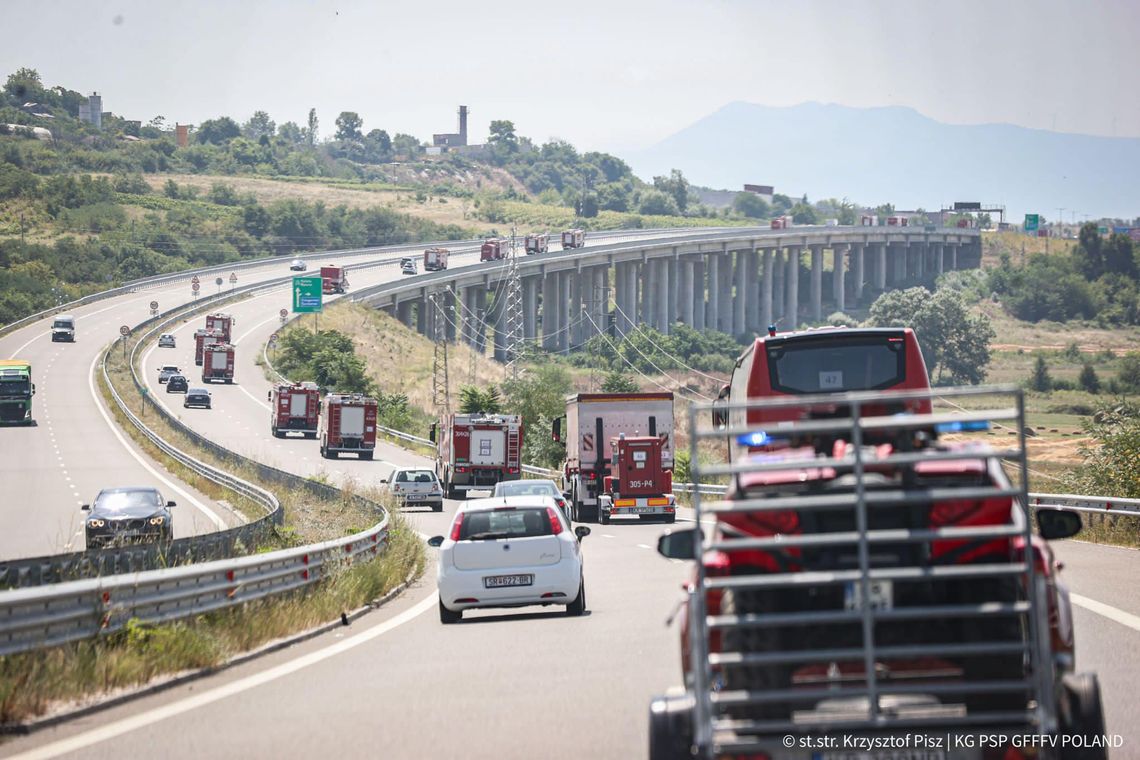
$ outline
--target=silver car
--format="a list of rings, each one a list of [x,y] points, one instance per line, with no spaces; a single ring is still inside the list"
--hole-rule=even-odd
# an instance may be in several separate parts
[[[443,490],[435,472],[429,469],[419,468],[399,468],[394,470],[390,477],[381,482],[388,484],[389,490],[401,506],[430,506],[433,511],[442,511],[443,503]]]
[[[163,348],[176,348],[176,339],[173,334],[165,333],[158,338],[158,347]]]

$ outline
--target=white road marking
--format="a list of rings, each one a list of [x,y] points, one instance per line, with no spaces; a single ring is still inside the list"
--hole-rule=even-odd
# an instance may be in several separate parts
[[[637,547],[640,548],[649,550],[653,548],[648,545],[642,544],[638,544]]]
[[[11,757],[9,760],[44,760],[79,751],[98,743],[112,739],[267,684],[369,642],[381,636],[436,606],[437,596],[433,594],[385,623],[317,651],[267,670],[230,683],[76,735]]]
[[[34,336],[18,348],[8,359],[13,359],[25,348],[37,339],[50,336],[50,329]],[[125,304],[118,303],[82,316],[83,320],[95,315],[123,305]]]
[[[95,387],[94,374],[101,355],[97,354],[89,368],[88,377],[89,389],[97,408],[114,435],[128,452],[149,472],[169,489],[183,497],[209,519],[221,530],[227,527],[224,521],[215,513],[178,485],[165,477],[152,467],[127,441],[107,412]]]
[[[1070,592],[1070,599],[1073,604],[1100,615],[1136,631],[1140,631],[1140,617],[1098,601],[1075,593]]]
[[[611,539],[615,538],[615,536],[610,534],[602,534],[603,539],[604,538]]]

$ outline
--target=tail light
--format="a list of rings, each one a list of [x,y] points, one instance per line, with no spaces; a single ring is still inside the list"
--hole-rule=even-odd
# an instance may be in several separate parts
[[[956,525],[962,522],[978,510],[982,503],[977,501],[955,500],[933,504],[930,511],[930,519],[931,527],[939,527]]]
[[[454,521],[450,535],[450,539],[454,541],[459,541],[460,539],[461,528],[465,512],[458,512]]]
[[[752,523],[761,527],[772,534],[791,534],[799,532],[800,527],[798,513],[794,511],[773,511],[769,512],[756,512],[748,515],[748,520]]]
[[[547,507],[546,509],[551,525],[552,535],[557,535],[562,532],[563,528],[558,512],[555,508]]]

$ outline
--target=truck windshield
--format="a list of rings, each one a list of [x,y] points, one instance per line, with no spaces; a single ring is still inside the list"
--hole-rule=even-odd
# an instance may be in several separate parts
[[[70,329],[73,327],[73,323],[69,320],[56,320],[53,324],[53,328],[61,328]]]
[[[9,396],[26,396],[30,394],[30,381],[25,377],[0,377],[0,395]]]
[[[900,385],[906,377],[905,344],[902,337],[883,334],[870,336],[842,336],[786,342],[768,347],[767,354],[772,388],[783,393],[793,394],[834,393],[865,390],[881,390]]]

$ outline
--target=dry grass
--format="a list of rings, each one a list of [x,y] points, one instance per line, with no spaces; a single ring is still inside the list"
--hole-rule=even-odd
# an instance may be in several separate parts
[[[270,600],[264,600],[178,622],[153,626],[132,622],[124,630],[98,638],[24,654],[0,656],[0,724],[18,723],[54,710],[73,708],[96,702],[102,696],[189,671],[216,668],[234,656],[297,632],[308,630],[377,599],[407,579],[422,573],[425,560],[421,539],[394,513],[388,550],[376,560],[335,568],[327,579],[312,588]]]

